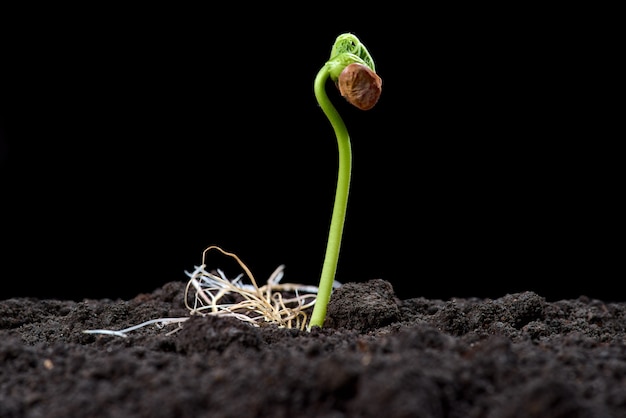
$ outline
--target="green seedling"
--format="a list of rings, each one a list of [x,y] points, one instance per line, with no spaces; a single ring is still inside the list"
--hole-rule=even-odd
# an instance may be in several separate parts
[[[314,91],[317,101],[333,127],[338,142],[339,162],[336,192],[325,257],[318,287],[289,283],[279,283],[283,275],[283,266],[279,267],[270,277],[265,285],[259,286],[250,271],[235,254],[227,252],[216,246],[207,247],[203,252],[202,265],[197,267],[193,273],[186,272],[190,279],[186,287],[184,301],[191,315],[209,315],[233,317],[255,326],[265,323],[273,323],[286,328],[310,329],[323,326],[336,272],[347,206],[351,172],[351,149],[350,140],[345,124],[326,94],[325,88],[328,79],[332,80],[342,96],[351,104],[362,110],[370,110],[377,102],[381,93],[382,81],[375,71],[374,63],[367,49],[354,35],[348,33],[338,36],[332,48],[330,58],[319,71],[314,81]],[[219,269],[216,273],[206,271],[205,255],[209,250],[216,250],[235,259],[245,272],[251,283],[247,285],[241,281],[243,274],[230,281]],[[82,331],[89,334],[104,334],[126,337],[129,332],[154,324],[160,328],[169,324],[178,324],[179,328],[189,317],[156,318],[121,330],[94,329]],[[312,306],[313,310],[307,326],[308,311]]]
[[[338,262],[346,214],[352,166],[352,155],[350,139],[345,123],[328,97],[326,91],[326,83],[329,78],[348,102],[362,110],[369,110],[376,104],[381,94],[382,80],[376,73],[373,59],[366,48],[354,34],[346,33],[338,36],[331,50],[330,58],[319,71],[314,82],[314,94],[321,108],[333,127],[338,145],[339,161],[336,191],[326,250],[316,299],[308,328],[323,326],[333,286]]]

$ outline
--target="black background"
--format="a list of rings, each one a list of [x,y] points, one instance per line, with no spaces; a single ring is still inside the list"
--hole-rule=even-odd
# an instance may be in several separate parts
[[[342,282],[382,278],[391,282],[401,298],[495,297],[531,289],[552,300],[585,296],[624,301],[623,223],[621,138],[608,128],[618,113],[605,103],[613,94],[613,54],[593,21],[568,19],[564,11],[520,10],[462,10],[364,11],[363,16],[340,10],[252,9],[246,6],[237,11],[175,10],[40,10],[4,15],[0,123],[1,177],[1,298],[24,296],[48,298],[129,298],[173,280],[187,281],[186,273],[202,262],[202,251],[211,244],[237,254],[262,282],[282,263],[286,266],[284,282],[318,283],[334,195],[337,155],[335,137],[313,96],[313,81],[339,33],[354,32],[370,50],[383,81],[383,95],[375,108],[365,113],[346,104],[329,83],[326,90],[345,120],[353,142],[352,186],[337,277]],[[231,278],[241,271],[234,261],[218,253],[209,253],[208,268],[222,268]]]

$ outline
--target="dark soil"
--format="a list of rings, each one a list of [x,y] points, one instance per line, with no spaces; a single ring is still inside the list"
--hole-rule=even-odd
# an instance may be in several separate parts
[[[333,292],[325,326],[307,331],[266,326],[256,327],[233,318],[191,315],[183,303],[184,282],[171,282],[149,294],[141,294],[131,300],[95,300],[71,301],[19,298],[0,301],[0,417],[169,417],[456,417],[460,418],[483,417],[626,417],[626,303],[605,303],[584,297],[552,302],[533,292],[509,294],[497,299],[399,300],[388,281],[374,280],[364,283],[348,283]],[[88,328],[117,330],[161,317],[189,317],[183,324],[152,325],[129,332],[126,337],[84,333]]]

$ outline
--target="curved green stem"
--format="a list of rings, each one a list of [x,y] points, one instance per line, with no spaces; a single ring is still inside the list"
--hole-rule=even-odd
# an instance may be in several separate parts
[[[317,101],[333,127],[337,139],[339,155],[337,185],[326,251],[318,289],[317,297],[309,324],[308,329],[314,326],[322,327],[326,316],[327,306],[329,302],[337,267],[347,207],[351,173],[352,156],[350,140],[346,126],[339,114],[327,96],[325,88],[326,82],[330,74],[328,64],[321,68],[316,77],[314,84],[314,91]]]

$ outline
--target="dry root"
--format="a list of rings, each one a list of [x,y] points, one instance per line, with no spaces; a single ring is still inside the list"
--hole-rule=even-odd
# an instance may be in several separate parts
[[[196,266],[192,273],[185,272],[190,278],[185,289],[185,304],[191,315],[212,315],[233,317],[255,326],[266,324],[274,324],[280,327],[305,329],[308,319],[307,310],[315,305],[318,287],[289,283],[281,284],[284,266],[279,266],[272,274],[264,285],[259,287],[250,270],[235,254],[227,252],[216,246],[211,246],[203,251],[202,266]],[[205,260],[207,252],[214,249],[233,258],[238,262],[250,280],[250,284],[242,283],[243,273],[232,280],[227,279],[222,271],[209,272],[205,270]],[[150,320],[128,328],[116,331],[110,330],[84,330],[85,333],[114,335],[126,338],[126,333],[151,324],[156,324],[160,327],[173,323],[180,324],[190,317],[181,318],[162,318]]]
[[[316,299],[317,287],[297,284],[281,284],[284,266],[279,266],[268,279],[265,285],[259,287],[251,272],[235,254],[229,253],[216,246],[212,246],[206,249],[203,254],[203,264],[195,269],[193,273],[187,273],[190,277],[185,293],[185,303],[191,314],[208,314],[234,317],[257,326],[264,323],[273,323],[281,327],[305,329],[308,317],[306,310],[314,305]],[[219,270],[215,273],[206,272],[204,260],[207,252],[212,249],[216,249],[224,254],[234,258],[244,270],[252,284],[242,284],[243,273],[231,281],[226,278],[223,272]],[[191,290],[195,291],[194,296],[189,295]]]

